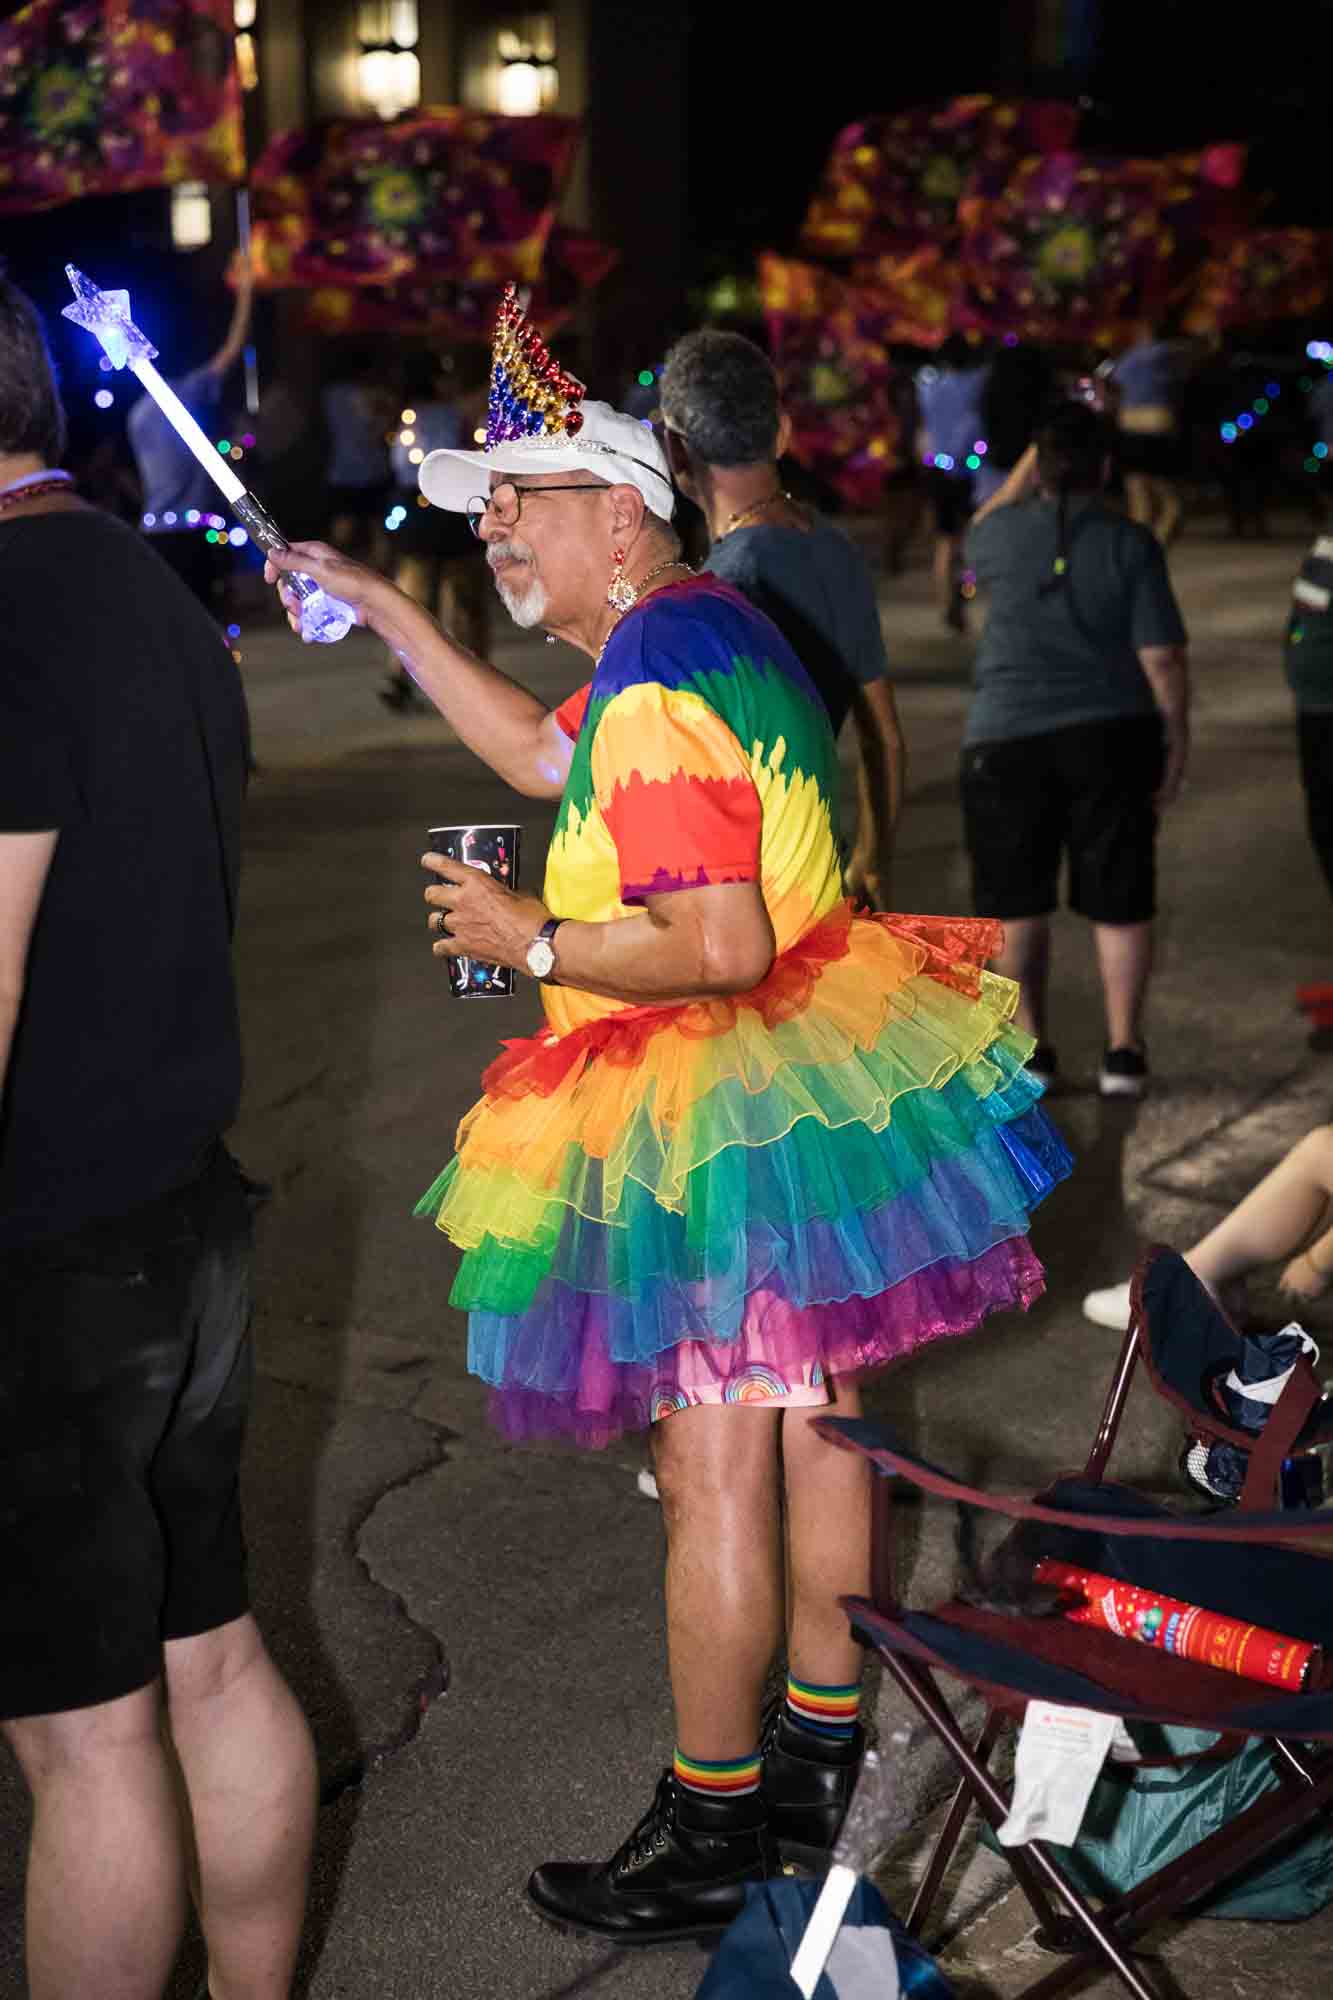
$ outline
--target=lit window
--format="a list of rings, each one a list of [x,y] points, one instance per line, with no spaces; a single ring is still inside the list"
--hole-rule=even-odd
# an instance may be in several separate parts
[[[417,0],[364,0],[357,10],[358,78],[361,95],[366,104],[382,118],[389,120],[421,103],[421,64],[415,52],[419,29]]]
[[[212,215],[207,185],[201,181],[183,181],[173,186],[171,192],[171,233],[173,245],[176,249],[187,250],[205,247],[212,238]]]
[[[559,90],[554,17],[546,13],[513,18],[510,23],[497,29],[486,66],[486,99],[489,107],[508,116],[530,116],[555,106]]]

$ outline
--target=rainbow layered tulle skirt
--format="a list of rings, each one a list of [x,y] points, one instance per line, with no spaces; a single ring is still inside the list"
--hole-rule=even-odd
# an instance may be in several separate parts
[[[982,968],[999,944],[998,925],[959,919],[854,916],[841,906],[777,961],[759,989],[734,999],[615,1012],[574,1030],[511,1043],[484,1077],[485,1096],[461,1122],[457,1154],[418,1206],[465,1252],[450,1300],[470,1313],[469,1368],[492,1386],[496,1421],[511,1438],[564,1435],[595,1445],[697,1401],[764,1401],[789,1385],[874,1369],[940,1337],[968,1332],[993,1310],[1030,1305],[1044,1281],[1026,1236],[1030,1211],[1072,1165],[1064,1143],[1037,1104],[1042,1089],[1023,1065],[1033,1044],[1010,1026],[1018,988]]]

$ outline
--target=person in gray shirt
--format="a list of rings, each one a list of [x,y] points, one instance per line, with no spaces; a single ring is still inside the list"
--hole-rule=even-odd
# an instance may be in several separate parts
[[[1152,962],[1157,819],[1179,791],[1187,759],[1189,690],[1185,632],[1160,544],[1149,529],[1128,520],[1102,500],[1110,444],[1101,420],[1084,405],[1057,405],[1002,488],[974,518],[966,550],[989,610],[974,667],[975,690],[964,727],[962,800],[977,914],[1002,919],[1007,936],[995,968],[1023,986],[1018,1020],[1038,1041],[1030,1066],[1050,1082],[1058,1066],[1046,1029],[1050,915],[1056,904],[1062,860],[1068,858],[1070,906],[1093,924],[1108,1033],[1098,1086],[1104,1096],[1142,1096],[1149,1076],[1141,1021]]]
[[[836,736],[850,711],[854,718],[858,756],[858,818],[856,838],[844,872],[848,893],[879,908],[887,907],[893,831],[902,797],[904,752],[870,568],[839,529],[783,491],[778,464],[790,436],[772,364],[754,343],[733,332],[701,328],[678,341],[668,355],[660,385],[668,455],[676,483],[705,513],[711,541],[706,567],[764,610],[787,638],[825,703]]]

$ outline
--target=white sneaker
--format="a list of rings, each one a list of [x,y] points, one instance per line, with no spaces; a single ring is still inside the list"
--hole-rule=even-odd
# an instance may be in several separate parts
[[[1131,1313],[1129,1280],[1120,1284],[1091,1292],[1085,1296],[1082,1305],[1083,1315],[1094,1324],[1119,1331],[1128,1331]]]
[[[636,1479],[637,1490],[644,1497],[655,1502],[660,1502],[660,1495],[655,1475],[651,1469],[644,1467],[638,1471]]]

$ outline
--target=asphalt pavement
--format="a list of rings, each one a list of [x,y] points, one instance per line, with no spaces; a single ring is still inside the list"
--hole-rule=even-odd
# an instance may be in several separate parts
[[[531,1032],[539,1007],[528,983],[513,1001],[456,1002],[427,946],[418,861],[431,823],[514,819],[524,826],[524,878],[536,885],[552,812],[508,792],[435,717],[394,715],[375,699],[384,658],[362,633],[335,649],[308,649],[251,614],[238,643],[256,731],[239,953],[249,1064],[237,1153],[275,1192],[260,1225],[259,1381],[246,1473],[256,1605],[273,1650],[313,1718],[326,1787],[302,1992],[314,2000],[437,2000],[437,1996],[685,2000],[706,1965],[694,1949],[620,1955],[549,1932],[524,1907],[522,1882],[542,1859],[605,1855],[645,1807],[672,1738],[662,1636],[660,1515],[635,1489],[643,1451],[634,1441],[600,1454],[503,1446],[486,1426],[483,1394],[465,1373],[465,1323],[446,1303],[455,1253],[411,1208],[441,1166],[499,1037]],[[1070,1085],[1051,1105],[1079,1160],[1075,1174],[1040,1211],[1033,1237],[1051,1283],[1033,1312],[990,1321],[974,1338],[940,1344],[881,1381],[877,1404],[926,1454],[983,1483],[1034,1483],[1085,1455],[1118,1342],[1080,1317],[1081,1293],[1126,1274],[1141,1236],[1186,1244],[1330,1106],[1333,1064],[1308,1050],[1293,1001],[1298,982],[1333,975],[1329,898],[1307,842],[1279,640],[1306,524],[1268,543],[1226,543],[1201,526],[1172,558],[1192,634],[1198,693],[1194,768],[1162,838],[1163,923],[1149,1030],[1156,1092],[1141,1108],[1101,1104],[1092,1087],[1102,1037],[1089,937],[1075,918],[1057,922],[1053,1033]],[[914,569],[881,583],[881,607],[911,759],[893,900],[904,910],[968,910],[955,772],[971,647],[936,623],[918,550]],[[1295,1926],[1195,1925],[1166,1955],[1189,1994],[1322,1991],[1333,1929],[1328,1916]],[[979,1855],[961,1876],[945,1923],[951,1964],[976,1994],[1008,1994],[1036,1969],[997,1863]],[[0,2000],[18,2000],[23,1802],[16,1776],[0,1763]],[[952,1522],[927,1507],[903,1516],[902,1581],[912,1603],[945,1593],[954,1563]],[[581,656],[503,629],[496,662],[554,703],[586,677]],[[1119,1469],[1168,1486],[1176,1438],[1165,1412],[1136,1390]],[[946,1784],[941,1761],[916,1741],[903,1767],[904,1815],[919,1826]],[[195,2000],[202,1964],[192,1942],[174,1992]],[[885,1878],[898,1889],[921,1851],[909,1837]],[[875,1704],[882,1737],[901,1718],[883,1690]],[[1313,1307],[1308,1324],[1333,1335],[1333,1308]]]

